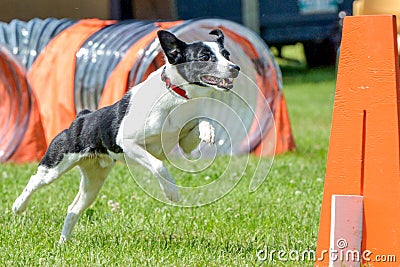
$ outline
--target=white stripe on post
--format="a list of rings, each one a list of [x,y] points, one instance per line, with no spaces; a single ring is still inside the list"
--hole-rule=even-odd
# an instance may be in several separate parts
[[[329,262],[330,262],[329,266],[333,267],[340,266],[361,266],[362,258],[361,244],[362,242],[363,210],[363,196],[353,195],[332,195],[331,214],[330,246],[329,256],[330,258]]]

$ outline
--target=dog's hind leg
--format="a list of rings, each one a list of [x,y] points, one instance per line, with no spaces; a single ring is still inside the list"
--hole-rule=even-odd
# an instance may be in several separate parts
[[[62,243],[68,239],[70,235],[82,212],[88,208],[92,204],[96,198],[107,176],[114,165],[114,161],[110,158],[101,157],[103,158],[97,158],[87,159],[80,162],[78,166],[81,172],[81,177],[82,175],[79,191],[74,200],[68,208],[68,212],[66,216],[59,243]]]
[[[12,207],[13,212],[16,214],[20,214],[25,211],[34,192],[43,187],[53,182],[57,179],[63,174],[72,168],[76,165],[80,158],[80,154],[71,154],[69,155],[64,155],[63,159],[54,167],[49,167],[43,164],[39,164],[37,172],[31,177],[28,183],[23,191],[19,197],[15,201]]]

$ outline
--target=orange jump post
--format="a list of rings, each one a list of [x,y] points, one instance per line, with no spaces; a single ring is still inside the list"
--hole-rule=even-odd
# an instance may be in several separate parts
[[[369,266],[400,266],[400,148],[399,125],[399,89],[396,21],[394,16],[383,15],[381,16],[357,16],[345,18],[339,64],[331,134],[322,207],[315,266],[360,266],[360,263],[342,261],[329,263],[329,252],[321,259],[324,250],[329,250],[331,244],[337,244],[336,236],[329,237],[331,233],[338,233],[331,223],[331,203],[333,195],[352,195],[361,196],[363,200],[363,207],[359,205],[355,217],[360,216],[362,232],[360,238],[361,254],[365,258],[360,262]],[[343,227],[349,229],[354,226],[342,219]],[[347,210],[355,208],[350,205],[340,205]]]

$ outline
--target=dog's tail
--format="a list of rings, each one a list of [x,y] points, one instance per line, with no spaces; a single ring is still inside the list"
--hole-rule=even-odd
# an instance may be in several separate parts
[[[81,111],[76,115],[76,119],[77,118],[81,117],[90,113],[91,113],[93,112],[87,109],[85,109]]]

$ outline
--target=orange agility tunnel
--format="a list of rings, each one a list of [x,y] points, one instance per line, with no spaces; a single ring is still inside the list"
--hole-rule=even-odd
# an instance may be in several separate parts
[[[289,118],[283,93],[280,69],[266,44],[254,33],[245,27],[233,22],[217,19],[208,19],[181,21],[107,21],[95,19],[79,20],[35,19],[28,22],[15,20],[10,23],[0,23],[0,94],[1,98],[0,111],[0,162],[29,162],[39,160],[50,142],[59,132],[68,127],[78,112],[84,109],[94,110],[116,102],[133,86],[145,80],[149,74],[164,64],[164,60],[156,34],[159,29],[169,30],[186,42],[214,39],[208,34],[214,28],[221,28],[225,35],[225,45],[231,54],[231,60],[241,66],[241,71],[258,90],[248,90],[249,85],[244,82],[238,84],[238,88],[253,107],[251,114],[238,108],[238,113],[247,129],[249,147],[233,149],[221,144],[221,151],[232,151],[236,154],[251,153],[261,156],[293,150],[295,146],[290,126]],[[232,99],[222,99],[233,105]]]

